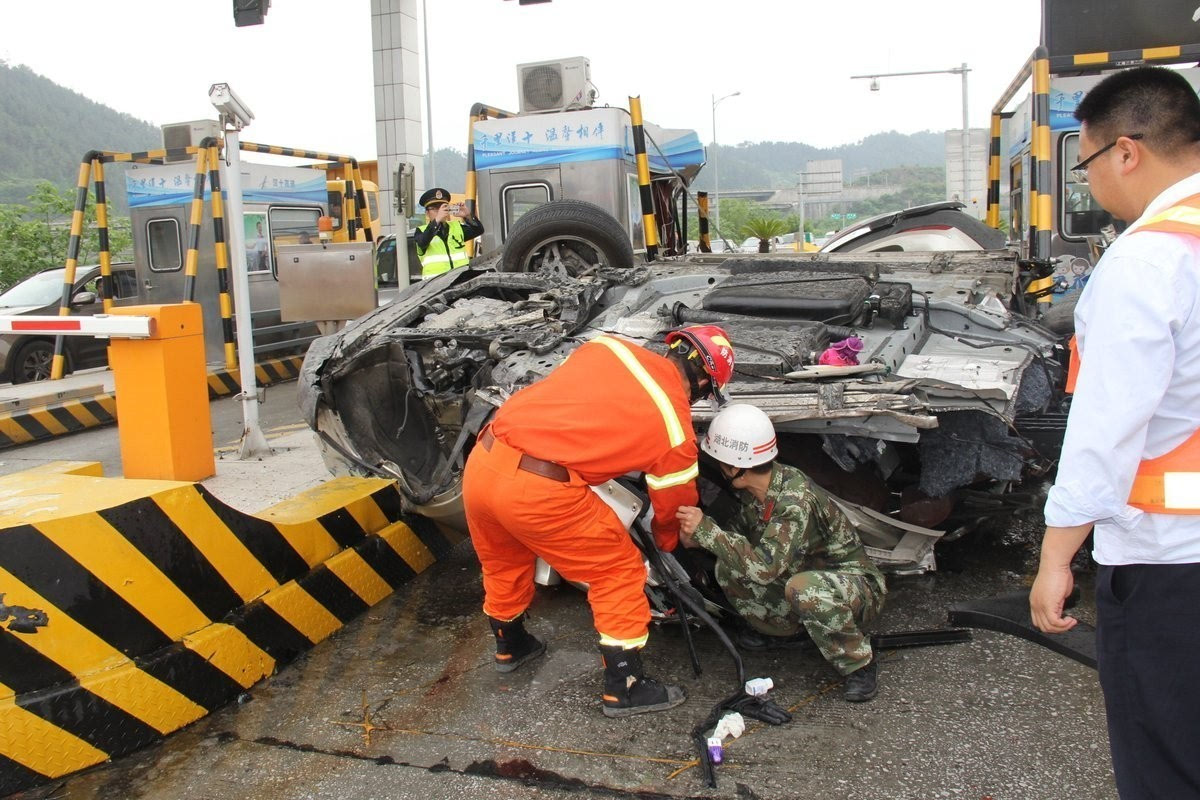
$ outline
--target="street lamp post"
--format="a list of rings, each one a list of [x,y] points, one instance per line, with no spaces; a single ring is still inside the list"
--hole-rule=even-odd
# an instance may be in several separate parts
[[[720,228],[719,182],[719,168],[715,159],[715,150],[717,143],[716,118],[716,108],[719,103],[726,99],[740,95],[740,90],[719,98],[712,96],[712,120],[714,155],[714,183],[713,204],[714,226],[718,236],[723,238]]]
[[[970,136],[969,130],[967,74],[969,70],[968,65],[964,62],[960,67],[943,70],[919,71],[862,75],[849,76],[853,79],[870,79],[870,91],[879,91],[879,78],[937,74],[956,74],[961,75],[962,83],[962,202],[969,207],[970,188],[969,174]]]

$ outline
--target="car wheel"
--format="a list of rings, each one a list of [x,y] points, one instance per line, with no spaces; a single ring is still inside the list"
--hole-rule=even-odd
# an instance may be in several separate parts
[[[33,340],[25,343],[18,349],[12,363],[12,383],[16,384],[50,379],[51,369],[54,351],[53,343],[45,340]]]
[[[617,220],[599,206],[579,200],[559,200],[537,207],[523,215],[510,232],[504,250],[501,270],[509,272],[529,272],[547,268],[560,270],[575,276],[589,272],[599,267],[630,268],[634,262],[634,254],[626,233]]]
[[[1065,298],[1053,304],[1042,314],[1041,322],[1053,332],[1064,335],[1075,333],[1074,313],[1078,298],[1078,291],[1074,296]]]

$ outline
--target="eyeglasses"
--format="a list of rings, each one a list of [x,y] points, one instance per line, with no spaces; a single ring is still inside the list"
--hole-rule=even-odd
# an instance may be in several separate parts
[[[1119,137],[1114,141],[1093,153],[1092,155],[1070,168],[1070,172],[1077,182],[1082,183],[1088,183],[1088,165],[1097,158],[1117,145],[1120,138],[1127,138],[1133,140],[1140,140],[1144,138],[1144,133],[1137,133],[1123,137]]]

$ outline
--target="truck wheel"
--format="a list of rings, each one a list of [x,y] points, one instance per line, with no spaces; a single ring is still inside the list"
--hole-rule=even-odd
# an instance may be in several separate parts
[[[623,268],[634,266],[634,255],[628,236],[617,220],[600,207],[587,202],[575,200],[558,200],[535,208],[523,215],[510,232],[504,250],[501,270],[509,272],[530,272],[545,268],[564,270],[575,277],[601,266]]]
[[[53,343],[45,340],[33,340],[25,343],[18,349],[12,362],[12,383],[16,384],[50,379],[51,369],[54,350]]]

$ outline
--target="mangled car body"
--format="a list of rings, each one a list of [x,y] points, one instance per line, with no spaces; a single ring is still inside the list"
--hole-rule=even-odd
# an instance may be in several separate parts
[[[781,460],[801,468],[844,503],[875,560],[892,570],[913,571],[933,568],[933,544],[945,533],[960,535],[979,521],[1029,504],[1029,497],[1011,489],[1050,468],[1061,433],[1061,346],[1056,335],[1013,309],[1018,270],[1014,256],[1004,251],[950,253],[822,254],[804,256],[680,257],[624,268],[602,264],[569,270],[548,261],[537,272],[506,272],[486,267],[460,269],[410,287],[391,303],[312,344],[301,372],[301,404],[307,421],[318,433],[331,470],[393,477],[415,510],[448,525],[463,526],[459,493],[461,472],[476,433],[506,397],[549,373],[580,343],[601,334],[621,336],[663,353],[665,331],[688,324],[716,322],[727,330],[738,354],[729,398],[763,407],[779,430]],[[852,334],[864,342],[857,366],[828,367],[815,363],[828,345]],[[693,407],[693,421],[701,433],[715,411],[706,401]],[[702,496],[719,495],[716,483],[702,479]]]

